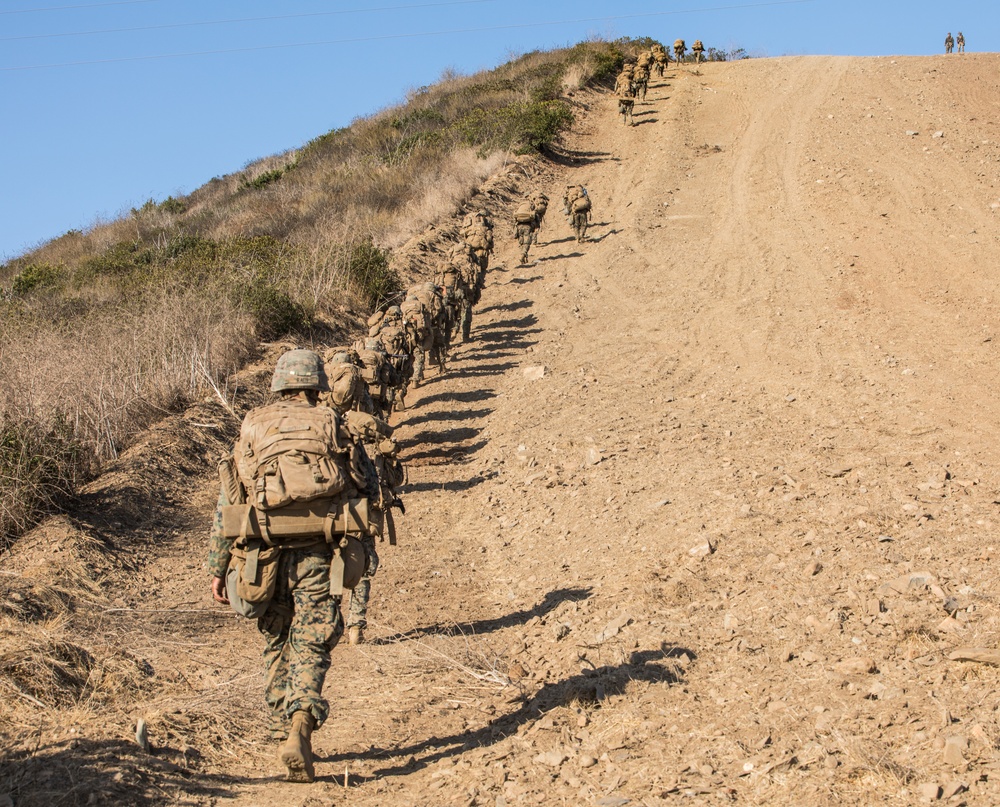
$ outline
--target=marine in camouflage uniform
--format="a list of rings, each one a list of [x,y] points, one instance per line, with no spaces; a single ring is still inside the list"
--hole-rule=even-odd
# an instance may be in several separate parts
[[[954,44],[954,40],[951,33],[949,31],[945,39],[945,50],[946,54],[950,54],[953,52]]]
[[[536,235],[539,225],[536,208],[530,199],[522,202],[514,212],[513,230],[516,239],[521,248],[520,265],[527,265],[531,245],[536,241]]]
[[[287,768],[289,781],[310,782],[314,777],[311,736],[329,717],[329,705],[322,692],[332,652],[345,630],[340,612],[340,597],[331,594],[330,573],[333,550],[320,533],[313,543],[297,541],[294,547],[281,548],[277,561],[277,580],[274,594],[256,625],[266,641],[263,654],[266,668],[265,699],[270,711],[270,736],[284,741],[279,747],[279,759]],[[321,358],[311,351],[295,350],[280,357],[270,388],[293,406],[317,407],[318,395],[327,385]],[[213,599],[224,604],[229,602],[226,580],[234,544],[223,532],[222,507],[234,503],[229,487],[223,482],[209,539],[208,565]],[[361,470],[351,465],[345,495],[368,493],[357,485]],[[338,432],[342,429],[335,413],[328,412]],[[331,455],[338,446],[331,446]]]
[[[958,32],[955,42],[957,47],[957,53],[965,53],[965,38],[963,32]]]
[[[635,97],[639,100],[645,100],[650,74],[650,68],[648,63],[640,61],[636,65],[632,79]]]
[[[405,326],[400,306],[391,306],[387,310],[375,335],[381,342],[394,372],[394,382],[389,392],[390,411],[406,409],[405,398],[413,372],[413,356],[409,351]]]
[[[583,210],[577,210],[577,201],[584,198],[589,202],[589,195],[585,187],[581,185],[568,185],[563,199],[564,205],[564,210],[569,218],[569,222],[573,228],[578,242],[582,243],[586,238],[586,234],[591,214],[590,204]]]
[[[635,100],[635,86],[633,81],[634,75],[633,70],[623,70],[616,79],[615,92],[618,103],[618,112],[622,117],[625,125],[634,125],[633,115]]]
[[[405,480],[402,466],[398,459],[398,446],[391,436],[394,430],[386,421],[354,411],[346,415],[347,427],[352,436],[372,462],[374,477],[373,483],[379,493],[370,500],[371,506],[381,514],[383,521],[382,538],[389,534],[390,543],[395,544],[395,531],[392,508],[405,509],[395,490]],[[355,645],[363,643],[371,592],[371,582],[378,569],[380,560],[375,547],[374,537],[366,537],[363,541],[367,559],[363,575],[351,593],[348,607],[347,626],[349,643]]]
[[[705,49],[703,44],[700,39],[694,42],[692,46],[692,53],[697,64],[703,61],[704,53]]]
[[[656,43],[652,49],[652,54],[654,59],[657,75],[662,78],[664,75],[665,69],[669,62],[669,55],[662,44]]]
[[[682,63],[686,52],[686,42],[682,39],[678,38],[674,43],[673,47],[675,60],[679,65]]]
[[[548,196],[544,193],[540,191],[536,191],[530,196],[529,200],[534,208],[538,225],[535,236],[535,243],[542,246],[542,242],[539,239],[539,235],[542,224],[548,208],[549,200]]]

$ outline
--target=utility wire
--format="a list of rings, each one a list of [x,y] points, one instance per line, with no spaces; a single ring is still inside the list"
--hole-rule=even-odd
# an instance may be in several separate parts
[[[150,31],[251,22],[274,21],[290,19],[311,18],[360,13],[386,12],[446,6],[467,5],[498,2],[495,0],[451,0],[447,2],[437,2],[369,8],[363,8],[269,16],[188,22],[134,27],[99,29],[95,30],[5,37],[0,38],[1,42],[87,36],[114,33]],[[142,2],[153,2],[157,0],[138,0]]]
[[[719,11],[738,10],[765,7],[795,5],[816,2],[820,0],[771,0],[773,1],[694,9],[586,18],[474,28],[383,35],[375,36],[256,46],[237,48],[149,55],[106,59],[7,67],[0,67],[0,72],[5,72],[157,60],[210,55],[218,55],[343,44],[348,44],[460,34],[481,33],[493,31],[548,27],[559,25],[600,22]]]
[[[84,9],[111,6],[142,4],[154,2],[159,2],[159,0],[118,0],[114,2],[106,2],[82,5],[72,5],[26,9],[5,10],[0,11],[0,15],[19,14],[77,9]]]

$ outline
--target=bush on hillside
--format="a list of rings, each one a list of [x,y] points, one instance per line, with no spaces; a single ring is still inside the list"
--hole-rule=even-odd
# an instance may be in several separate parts
[[[36,522],[40,516],[61,506],[72,494],[85,469],[87,452],[74,436],[68,424],[62,419],[56,420],[46,429],[40,428],[37,423],[24,419],[16,421],[0,420],[0,551],[5,550],[17,535]]]

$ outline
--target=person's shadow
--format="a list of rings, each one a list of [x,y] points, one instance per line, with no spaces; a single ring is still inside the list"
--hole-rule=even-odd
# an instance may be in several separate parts
[[[480,729],[468,730],[442,737],[431,737],[408,745],[380,748],[374,746],[360,755],[347,754],[330,756],[319,761],[337,763],[348,759],[401,757],[407,760],[401,764],[390,765],[372,772],[373,777],[381,777],[411,774],[441,760],[467,751],[492,745],[516,733],[521,726],[540,717],[554,708],[576,703],[599,707],[605,699],[622,695],[630,683],[673,684],[684,682],[683,669],[678,661],[684,655],[691,661],[697,657],[691,649],[663,643],[659,649],[633,652],[627,663],[590,669],[556,682],[544,684],[533,696],[523,698],[520,708],[511,713],[500,716]]]

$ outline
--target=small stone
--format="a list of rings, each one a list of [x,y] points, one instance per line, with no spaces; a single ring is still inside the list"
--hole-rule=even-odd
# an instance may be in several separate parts
[[[905,593],[926,588],[931,585],[935,584],[936,580],[930,572],[924,571],[920,571],[901,576],[891,581],[888,585],[891,589],[899,593]]]
[[[809,577],[817,575],[823,568],[822,564],[818,561],[814,561],[808,565],[805,569],[805,576]]]
[[[568,758],[566,754],[560,751],[552,751],[538,755],[536,760],[550,767],[557,768],[561,766]]]
[[[843,674],[850,675],[858,675],[869,674],[877,672],[877,667],[873,659],[865,657],[841,660],[836,666],[836,669]]]
[[[955,780],[945,785],[942,789],[941,798],[944,799],[949,799],[968,790],[968,786],[966,783],[956,780]]]
[[[547,368],[543,366],[529,366],[523,368],[522,373],[525,380],[532,381],[541,380],[546,376]]]
[[[508,677],[511,682],[515,682],[522,680],[527,674],[527,672],[519,662],[515,661],[510,664],[508,671]]]
[[[148,731],[146,722],[143,718],[139,718],[137,722],[135,736],[137,744],[143,751],[148,754],[151,753],[151,745],[148,738]]]
[[[945,741],[943,756],[944,762],[949,765],[960,766],[965,764],[964,754],[968,747],[968,741],[966,737],[959,735],[949,736]]]
[[[932,138],[939,139],[939,138],[943,138],[944,134],[944,132],[940,130],[933,133]]]
[[[931,802],[938,800],[941,794],[941,787],[936,783],[926,783],[918,786],[918,792],[922,801]]]
[[[962,624],[952,617],[947,617],[938,624],[936,630],[941,633],[959,633],[963,631],[963,627]]]
[[[715,550],[715,548],[710,539],[705,539],[705,540],[689,549],[688,554],[694,557],[704,557],[713,554]]]
[[[589,447],[586,452],[584,459],[584,465],[593,466],[599,464],[603,458],[600,450],[594,447]]]
[[[919,132],[914,130],[906,130],[905,134],[912,137],[916,136],[920,133]]]
[[[597,762],[596,758],[588,755],[584,755],[579,758],[579,763],[580,767],[586,769],[594,766]]]

